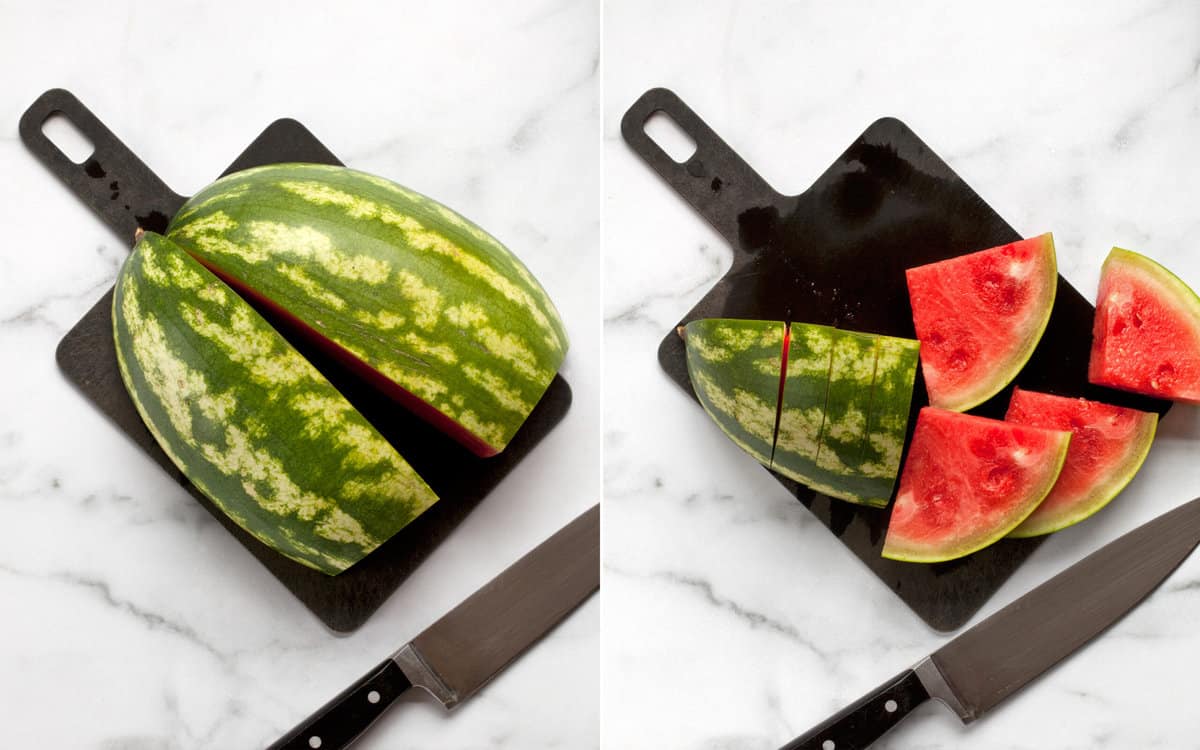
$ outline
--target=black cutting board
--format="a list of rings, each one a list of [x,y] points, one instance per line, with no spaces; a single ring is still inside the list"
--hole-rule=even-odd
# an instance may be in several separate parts
[[[56,355],[62,372],[118,426],[193,494],[253,555],[334,632],[347,633],[359,627],[442,540],[563,418],[571,402],[571,389],[561,376],[556,377],[537,407],[503,453],[482,460],[386,399],[368,390],[335,361],[283,331],[299,348],[396,448],[439,495],[440,501],[359,563],[337,576],[328,576],[283,557],[245,532],[191,486],[158,446],[133,407],[119,377],[112,338],[110,290],[61,340]],[[55,88],[39,97],[21,118],[20,136],[27,147],[130,246],[138,226],[160,232],[185,199],[169,189],[70,92]],[[297,161],[339,165],[340,161],[299,122],[283,118],[269,125],[222,174],[269,163]],[[42,125],[54,113],[64,116],[92,141],[96,151],[82,164],[73,163],[43,134]]]
[[[713,317],[786,320],[834,325],[848,329],[914,338],[904,269],[1022,238],[901,121],[887,117],[872,123],[810,188],[797,196],[783,196],[768,185],[672,91],[654,88],[639,98],[622,119],[622,136],[636,153],[725,237],[735,253],[731,269],[680,322]],[[960,560],[933,565],[896,562],[880,557],[889,511],[866,508],[824,496],[778,474],[772,474],[929,626],[945,632],[963,626],[1038,545],[1040,540],[1005,540]],[[1028,389],[1089,398],[1165,414],[1170,403],[1091,385],[1086,380],[1094,309],[1061,275],[1053,312],[1042,341],[1014,383]],[[656,113],[665,114],[696,142],[696,152],[683,163],[676,162],[645,132],[645,122]],[[659,362],[672,379],[691,394],[683,342],[673,328],[659,345]],[[972,412],[1001,419],[1011,396],[1011,386]],[[917,411],[929,402],[918,370],[909,428],[910,439]],[[1034,227],[1032,234],[1054,230]]]

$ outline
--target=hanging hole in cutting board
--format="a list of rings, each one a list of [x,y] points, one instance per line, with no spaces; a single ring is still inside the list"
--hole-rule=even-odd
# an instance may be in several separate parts
[[[92,141],[80,131],[68,117],[60,112],[54,112],[42,123],[42,131],[49,141],[54,145],[69,159],[76,164],[82,164],[95,152],[95,147]]]
[[[680,164],[686,163],[696,152],[698,148],[697,142],[669,115],[662,111],[655,111],[646,121],[644,127],[645,133],[672,159]]]

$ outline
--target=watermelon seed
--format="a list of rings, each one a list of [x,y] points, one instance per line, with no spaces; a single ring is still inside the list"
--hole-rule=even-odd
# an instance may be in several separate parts
[[[1156,389],[1162,389],[1174,383],[1175,369],[1170,363],[1163,363],[1157,367],[1155,376],[1151,381],[1151,386]]]

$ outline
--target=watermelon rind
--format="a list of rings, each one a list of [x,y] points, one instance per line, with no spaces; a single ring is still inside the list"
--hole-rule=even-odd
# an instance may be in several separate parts
[[[1142,270],[1167,287],[1171,299],[1188,308],[1190,312],[1200,320],[1200,298],[1192,288],[1178,276],[1161,264],[1142,254],[1118,247],[1113,247],[1102,265],[1101,275],[1107,267],[1114,264],[1131,266]]]
[[[704,319],[690,322],[684,329],[688,373],[695,393],[703,408],[730,440],[764,466],[770,466],[774,438],[782,360],[782,350],[786,327],[784,322],[734,319]]]
[[[917,342],[837,329],[823,325],[735,319],[700,319],[683,327],[689,376],[695,392],[704,409],[732,441],[761,464],[786,477],[832,497],[876,508],[886,506],[894,487],[906,431],[917,358]],[[783,352],[788,360],[781,373]],[[887,352],[881,367],[879,352]]]
[[[355,564],[432,505],[438,497],[379,433],[333,386],[247,303],[174,243],[154,233],[145,233],[123,265],[115,287],[112,314],[118,369],[136,410],[171,461],[221,511],[258,540],[299,563],[332,576]]]
[[[826,415],[834,340],[837,333],[832,327],[812,324],[792,323],[789,329],[788,361],[781,393],[782,401],[779,405],[779,423],[771,462],[767,463],[768,467],[784,476],[808,485],[816,473],[816,461],[820,444],[820,439]]]
[[[1046,509],[1045,501],[1028,517],[1007,536],[1014,538],[1029,538],[1046,535],[1065,529],[1089,518],[1109,504],[1115,497],[1121,493],[1139,471],[1149,453],[1157,430],[1158,415],[1150,412],[1142,412],[1136,432],[1129,442],[1129,451],[1122,461],[1112,466],[1107,476],[1101,477],[1094,485],[1085,499],[1077,501],[1065,512],[1054,514],[1043,513]],[[1016,390],[1013,396],[1014,402],[1019,396]]]
[[[888,491],[889,498],[899,472],[910,417],[916,372],[919,365],[920,344],[917,340],[880,335],[876,375],[872,390],[871,407],[868,422],[868,442],[877,457],[876,474],[891,478],[892,487]]]
[[[817,381],[806,388],[793,382],[793,367],[798,358],[789,356],[788,384],[784,392],[784,413],[772,469],[825,495],[868,507],[883,508],[890,500],[898,473],[908,424],[919,346],[914,340],[825,328],[831,351],[825,405],[818,403],[815,417],[794,420],[803,428],[820,430],[815,455],[783,451],[785,434],[783,425],[800,391],[807,397],[821,385],[817,364],[799,372]],[[791,325],[793,347],[799,330],[825,327]],[[812,410],[796,410],[803,414]]]
[[[1141,274],[1146,281],[1159,287],[1158,301],[1165,306],[1172,308],[1190,321],[1194,346],[1200,346],[1200,296],[1180,278],[1161,264],[1141,254],[1114,246],[1102,265],[1101,276],[1101,287],[1103,291],[1105,277],[1116,266]],[[1107,353],[1100,344],[1099,334],[1108,300],[1097,300],[1097,310],[1088,370],[1089,381],[1100,385],[1188,403],[1200,403],[1200,383],[1191,384],[1190,391],[1186,388],[1169,392],[1151,387],[1141,387],[1137,384],[1126,382],[1121,378],[1105,375]],[[1132,352],[1131,356],[1141,356],[1141,352]]]
[[[950,395],[936,393],[930,389],[930,404],[935,407],[962,412],[973,408],[993,397],[1013,381],[1031,357],[1042,337],[1052,314],[1057,288],[1057,263],[1054,241],[1051,232],[1033,238],[1039,241],[1044,276],[1043,281],[1048,292],[1040,302],[1039,313],[1021,341],[1012,350],[1007,358],[989,364],[986,370],[987,376],[976,379],[972,387],[962,389]],[[932,379],[929,372],[930,362],[926,357],[921,364],[925,368],[927,387]],[[957,261],[964,256],[960,256],[943,262]],[[966,325],[974,325],[979,321],[967,321]],[[986,252],[998,248],[989,248]]]
[[[1038,484],[1031,486],[1016,511],[1004,522],[973,536],[964,536],[954,545],[936,547],[911,544],[895,535],[890,528],[884,542],[882,557],[896,561],[918,563],[940,563],[961,558],[985,548],[1007,536],[1029,516],[1051,491],[1064,465],[1071,437],[1069,432],[1044,430],[1048,433],[1054,433],[1053,437],[1057,443],[1056,449],[1042,467],[1043,473]],[[904,490],[902,478],[901,494],[893,505],[893,516],[902,500]],[[959,415],[962,419],[983,420],[987,418],[967,415]],[[926,407],[921,413],[938,411],[936,407]],[[922,430],[919,417],[917,428],[918,433]],[[912,447],[908,459],[912,461]],[[919,439],[919,435],[914,435],[914,442]]]
[[[281,308],[283,321],[347,361],[354,371],[478,455],[490,456],[505,449],[551,383],[566,354],[567,335],[553,302],[522,262],[490,234],[440,203],[383,178],[338,166],[288,163],[263,166],[231,174],[211,184],[189,199],[170,223],[166,235],[246,296]]]
[[[829,382],[829,394],[816,462],[818,473],[811,478],[810,486],[834,497],[856,503],[876,507],[883,507],[889,499],[893,476],[877,476],[878,457],[870,444],[868,426],[878,362],[878,336],[839,329],[835,334]]]

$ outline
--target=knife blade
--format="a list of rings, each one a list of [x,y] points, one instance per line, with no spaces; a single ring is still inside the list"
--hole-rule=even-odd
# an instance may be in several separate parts
[[[916,707],[932,697],[951,707],[965,724],[974,721],[1017,690],[1089,642],[1141,602],[1183,562],[1200,541],[1200,497],[1150,521],[1105,546],[972,627],[918,663],[785,746],[782,750],[862,750],[884,735]]]
[[[333,750],[350,746],[404,691],[414,687],[425,689],[448,709],[467,699],[599,588],[599,508],[597,504],[548,538],[270,746],[269,750]]]

